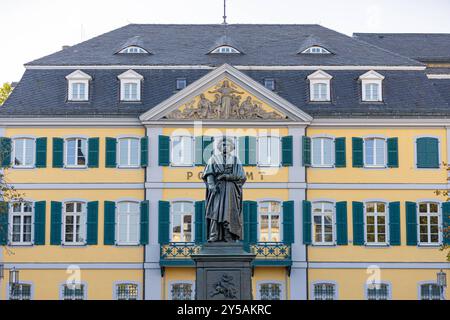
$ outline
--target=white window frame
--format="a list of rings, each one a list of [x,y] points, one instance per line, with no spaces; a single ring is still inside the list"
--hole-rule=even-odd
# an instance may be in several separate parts
[[[30,299],[28,300],[34,300],[34,283],[29,281],[21,281],[16,285],[25,285],[30,286]],[[7,288],[7,294],[6,296],[7,300],[12,300],[11,297],[11,285],[12,284],[8,283]],[[27,300],[21,299],[15,299],[15,301],[25,301]]]
[[[266,199],[258,201],[258,228],[257,232],[258,242],[278,243],[282,243],[283,241],[283,203],[279,200]],[[280,210],[278,214],[279,230],[279,241],[271,241],[273,240],[266,241],[262,241],[261,238],[261,216],[262,214],[260,210],[263,204],[268,203],[272,203],[273,202],[274,202],[278,203]],[[267,214],[265,213],[268,217],[268,238],[271,239],[272,231],[271,219],[272,215],[277,215],[277,213],[272,211],[268,210]],[[269,209],[273,206],[270,204]]]
[[[62,239],[61,243],[65,246],[82,246],[86,245],[87,239],[87,201],[81,200],[73,199],[75,200],[67,200],[62,203],[63,208],[62,209],[62,235],[61,239]],[[70,242],[66,241],[66,217],[70,215],[74,216],[73,224],[74,228],[72,232],[75,240],[76,236],[75,228],[76,222],[76,216],[80,216],[80,236],[81,241],[74,241]],[[69,203],[75,203],[73,204],[81,203],[82,209],[80,213],[76,212],[66,212],[66,205]]]
[[[430,246],[430,247],[443,245],[442,244],[443,237],[442,232],[442,203],[435,201],[418,201],[417,204],[417,244],[420,246]],[[438,228],[438,242],[430,242],[431,238],[431,230],[430,217],[435,216],[439,219],[437,224]],[[420,216],[427,216],[427,234],[428,242],[422,242],[420,238]],[[438,213],[430,213],[430,204],[436,204],[438,209]],[[427,213],[420,213],[420,204],[427,204]]]
[[[265,88],[269,90],[274,91],[276,87],[276,83],[275,79],[271,78],[265,78],[264,80],[264,84]],[[267,84],[271,84],[270,86]]]
[[[186,88],[187,86],[187,79],[185,78],[177,78],[176,81],[176,90],[182,90]],[[182,86],[178,85],[182,82],[185,84]]]
[[[365,102],[382,102],[383,100],[383,91],[382,84],[385,77],[379,73],[373,70],[370,70],[359,77],[359,78],[361,82],[361,93],[362,101]],[[366,96],[366,85],[368,85],[369,84],[377,84],[378,86],[378,99],[369,99],[371,98]]]
[[[115,300],[119,300],[119,286],[122,285],[135,285],[137,288],[137,296],[135,300],[142,300],[141,296],[140,287],[140,283],[135,281],[120,281],[114,283],[114,294],[113,299]],[[121,299],[124,300],[132,300],[130,299]]]
[[[191,200],[187,200],[177,199],[179,200],[172,201],[170,205],[170,241],[173,242],[186,243],[190,243],[195,242],[195,202]],[[184,217],[187,216],[191,215],[191,241],[187,242],[188,241],[173,241],[174,212],[174,208],[176,203],[190,204],[192,207],[192,212],[191,214],[187,213],[182,214],[181,217],[180,234],[180,238],[184,238],[184,230],[183,225]]]
[[[241,52],[235,48],[229,45],[224,45],[220,46],[211,51],[212,54],[240,54]]]
[[[123,246],[132,246],[140,244],[140,202],[136,200],[121,200],[115,203],[116,210],[115,214],[116,224],[115,233],[116,245]],[[121,226],[119,216],[124,214],[127,218],[127,241],[121,241],[119,236],[120,232],[120,228]],[[130,219],[132,214],[136,214],[138,219],[137,218],[138,223],[137,228],[137,241],[130,241],[131,228]],[[119,211],[119,204],[127,202],[127,211],[123,213]],[[132,203],[137,205],[137,212],[133,213],[130,210],[130,205],[128,205]]]
[[[191,293],[191,299],[189,300],[194,300],[195,298],[195,289],[196,291],[195,285],[195,281],[183,280],[176,280],[172,281],[169,281],[168,286],[168,298],[169,300],[173,300],[172,289],[173,291],[173,286],[175,285],[184,284],[182,285],[188,284],[186,285],[191,285],[192,292]]]
[[[386,285],[387,287],[387,293],[386,300],[391,300],[392,298],[392,286],[390,282],[384,281],[377,281],[379,282],[369,283],[365,282],[365,299],[368,300],[369,300],[369,294],[368,289],[369,291],[369,286],[374,285]],[[381,302],[381,299],[376,299],[372,301],[376,301],[380,300]]]
[[[79,285],[83,286],[83,299],[76,299],[79,300],[87,300],[87,295],[88,287],[87,283],[82,281],[82,282],[71,284],[66,282],[60,285],[60,300],[76,300],[74,299],[64,299],[64,290],[65,286],[72,285],[76,286]]]
[[[317,300],[316,297],[315,292],[315,286],[318,285],[330,285],[334,286],[334,293],[332,301],[333,300],[338,300],[338,285],[335,281],[321,280],[311,282],[310,293],[311,300]],[[319,301],[325,301],[327,300],[321,299],[318,300]]]
[[[280,167],[281,165],[281,137],[274,135],[268,135],[266,136],[258,136],[257,139],[257,166],[260,167]],[[262,149],[260,145],[262,139],[267,139],[268,149],[270,152],[271,150],[272,139],[278,141],[277,156],[279,161],[276,163],[272,162],[272,155],[269,151],[268,155],[269,159],[268,159],[267,163],[262,163],[262,154],[261,156]]]
[[[14,168],[33,168],[35,167],[36,157],[36,139],[35,137],[23,136],[12,137],[12,156],[11,160],[13,169]],[[16,152],[17,152],[16,143],[19,140],[28,140],[32,141],[33,148],[32,151],[32,163],[28,165],[19,165],[15,164]],[[22,155],[26,157],[26,152],[25,143],[22,150],[21,149]]]
[[[422,281],[418,282],[418,300],[428,301],[432,301],[433,300],[428,300],[422,299],[422,286],[425,285],[437,285],[436,280],[431,280],[429,281]],[[443,293],[444,301],[446,298],[446,288],[445,287]],[[441,300],[441,295],[440,298],[439,300]]]
[[[372,200],[364,202],[364,240],[366,246],[388,246],[390,242],[389,235],[389,203],[379,200]],[[385,242],[378,242],[378,226],[377,217],[380,216],[385,216]],[[368,242],[367,237],[368,234],[367,229],[368,226],[367,221],[368,216],[374,216],[374,230],[375,242]],[[384,204],[385,208],[384,214],[379,214],[377,210],[377,204]],[[373,213],[367,213],[367,204],[373,204],[375,205]]]
[[[85,137],[75,136],[73,137],[68,137],[64,138],[64,167],[67,168],[86,168],[88,167],[88,163],[89,143],[89,139]],[[71,140],[77,140],[75,141],[81,140],[85,140],[86,144],[85,157],[85,163],[84,165],[72,164],[68,164],[68,151],[69,153],[68,146],[68,141]],[[78,154],[77,156],[78,145],[77,147],[78,142],[76,143],[75,152],[75,157],[77,163],[78,161]]]
[[[129,46],[119,51],[120,54],[148,54],[149,52],[142,48],[138,46]]]
[[[118,168],[140,168],[141,158],[141,150],[140,137],[128,136],[125,136],[117,138],[117,150],[118,148],[117,156],[117,160],[116,158]],[[123,151],[121,145],[121,140],[133,140],[137,140],[138,144],[137,153],[137,164],[135,165],[130,164],[131,160],[131,145],[130,141],[127,142],[127,150],[126,148],[127,156],[127,164],[121,164],[120,159],[121,161],[121,152]]]
[[[322,136],[313,136],[315,137],[311,137],[311,167],[320,168],[333,168],[335,165],[335,139],[334,137]],[[326,139],[331,140],[331,151],[330,149],[331,157],[331,163],[329,164],[323,164],[324,160],[325,150],[324,146],[323,139]],[[315,141],[317,141],[320,140],[321,158],[321,163],[320,164],[314,163],[314,153]]]
[[[309,80],[310,94],[310,101],[313,102],[330,102],[331,100],[331,80],[333,77],[327,73],[321,70],[317,70],[317,71],[309,75],[307,78]],[[319,97],[315,97],[314,94],[314,86],[317,84],[325,84],[327,89],[326,90],[326,98],[324,99],[320,99]]]
[[[373,136],[363,137],[363,153],[364,167],[367,168],[387,168],[387,140],[385,137]],[[366,148],[367,140],[374,140],[374,148],[372,149],[373,157],[374,161],[376,161],[377,155],[376,141],[382,140],[384,145],[383,164],[368,164],[367,162],[368,156],[367,158]]]
[[[316,200],[311,203],[311,226],[312,244],[318,246],[332,246],[336,245],[336,205],[334,202],[327,200]],[[324,220],[324,216],[328,214],[324,214],[324,204],[331,204],[333,210],[331,214],[332,222],[332,241],[328,242],[324,241],[324,225],[325,227]],[[321,235],[322,241],[318,242],[315,239],[314,216],[321,216],[322,235]],[[321,213],[315,213],[313,208],[314,204],[321,204]]]
[[[143,76],[131,69],[119,75],[118,78],[120,82],[120,98],[121,102],[140,102],[141,100],[141,84],[144,78]],[[128,84],[136,84],[137,88],[137,95],[136,99],[132,99],[131,97],[126,97],[125,94],[125,86]]]
[[[190,167],[194,166],[195,150],[195,139],[193,136],[189,135],[175,135],[170,138],[170,163],[172,167]],[[186,139],[190,139],[191,141],[191,157],[190,161],[186,161],[182,163],[175,163],[174,160],[174,143],[176,138]],[[184,142],[182,142],[183,158],[185,155],[185,149]]]
[[[9,238],[8,244],[12,246],[30,246],[34,244],[34,231],[35,225],[34,227],[35,219],[35,205],[33,201],[24,200],[23,202],[14,201],[10,203],[9,208]],[[24,231],[24,216],[31,216],[31,222],[30,241],[23,241]],[[20,241],[13,241],[13,221],[15,216],[20,216]],[[32,211],[30,212],[24,212],[23,210],[25,203],[30,203]],[[13,212],[13,208],[16,203],[21,206],[21,212]]]
[[[330,54],[332,53],[328,50],[320,46],[316,45],[315,45],[306,49],[301,52],[303,54]]]
[[[68,101],[75,102],[85,102],[89,101],[89,84],[92,79],[93,78],[89,75],[80,70],[77,70],[66,76],[66,78],[68,82]],[[77,84],[77,83],[86,85],[85,86],[85,93],[84,97],[75,97],[74,95],[73,88],[73,84]]]
[[[261,287],[262,285],[271,284],[275,284],[280,286],[280,300],[285,300],[286,298],[285,286],[285,282],[276,280],[270,281],[262,280],[264,281],[258,281],[256,285],[257,289],[256,300],[261,300]]]

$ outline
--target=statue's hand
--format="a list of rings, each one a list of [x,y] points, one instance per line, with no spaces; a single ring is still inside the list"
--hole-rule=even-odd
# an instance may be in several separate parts
[[[218,193],[219,189],[217,185],[208,185],[210,186],[208,188],[210,192],[214,194],[217,193]]]

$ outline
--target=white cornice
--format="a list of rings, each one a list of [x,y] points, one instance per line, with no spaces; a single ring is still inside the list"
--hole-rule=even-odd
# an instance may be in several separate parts
[[[121,127],[139,127],[143,125],[138,118],[0,118],[0,123],[5,127],[19,127],[24,126],[28,127],[33,126],[64,126],[62,127],[74,126],[78,127],[80,126],[84,127],[89,126],[100,127],[104,126]]]
[[[450,79],[450,74],[427,74],[427,77],[430,79]]]
[[[315,119],[311,122],[310,126],[319,127],[390,127],[388,128],[397,127],[446,127],[450,126],[450,119],[436,118],[431,119],[423,118],[419,119],[415,118],[405,119],[377,118],[367,118],[337,119],[324,119]]]
[[[275,71],[304,70],[385,70],[399,70],[404,71],[425,70],[427,66],[360,66],[356,65],[340,66],[323,66],[325,65],[309,66],[301,65],[285,66],[281,65],[277,66],[269,66],[259,65],[257,66],[239,65],[232,66],[239,70]],[[31,70],[66,70],[81,69],[85,70],[92,69],[97,69],[101,70],[110,69],[147,69],[151,70],[168,69],[189,69],[212,70],[217,68],[217,67],[206,65],[59,65],[61,66],[55,65],[54,66],[48,65],[25,65],[25,68]]]

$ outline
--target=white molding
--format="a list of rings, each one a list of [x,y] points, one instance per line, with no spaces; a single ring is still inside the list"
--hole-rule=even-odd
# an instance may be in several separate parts
[[[343,66],[323,65],[312,66],[300,65],[285,66],[281,65],[268,66],[260,65],[248,66],[250,65],[235,65],[234,67],[239,70],[262,70],[260,71],[269,70],[315,70],[319,69],[326,70],[402,70],[406,71],[411,70],[425,70],[427,66],[386,66],[382,65],[376,66],[369,66],[347,65]],[[25,65],[25,69],[34,70],[50,70],[91,69],[148,69],[152,70],[165,69],[196,69],[211,70],[216,68],[208,65],[66,65],[68,66],[60,65]]]
[[[450,74],[427,74],[427,77],[430,79],[450,79]]]
[[[123,190],[144,190],[144,183],[117,183],[113,182],[111,183],[14,183],[9,185],[14,186],[18,190],[116,190],[114,189]]]
[[[92,77],[86,73],[80,70],[77,70],[66,76],[67,81],[68,80],[88,80],[86,81],[92,80]]]
[[[436,118],[406,118],[402,119],[382,118],[346,118],[348,119],[342,118],[338,119],[334,118],[323,118],[319,119],[314,119],[310,124],[310,126],[315,127],[366,127],[381,127],[388,128],[392,129],[392,127],[446,127],[450,126],[450,119]]]
[[[38,126],[47,127],[51,126],[60,127],[86,127],[90,126],[99,127],[142,127],[142,124],[138,118],[94,118],[96,117],[88,118],[25,118],[16,117],[14,118],[0,118],[0,121],[4,127],[31,127]]]
[[[308,262],[308,268],[313,269],[366,269],[371,266],[375,265],[382,269],[424,269],[435,270],[446,269],[450,268],[450,262],[330,262]]]
[[[266,284],[276,284],[280,285],[280,300],[286,300],[286,285],[285,281],[275,280],[261,280],[256,282],[256,300],[261,300],[261,295],[260,291],[261,289],[261,285]]]
[[[310,283],[310,300],[316,300],[315,297],[315,291],[314,289],[315,285],[324,284],[329,284],[334,285],[334,293],[333,300],[337,300],[339,299],[338,284],[336,281],[330,280],[315,280]]]

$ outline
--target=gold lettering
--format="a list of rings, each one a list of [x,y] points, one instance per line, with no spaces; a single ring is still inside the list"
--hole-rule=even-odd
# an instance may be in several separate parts
[[[189,179],[193,176],[193,172],[189,171],[188,172],[187,170],[186,175],[187,180],[191,180]]]
[[[246,176],[247,180],[254,180],[253,172],[246,172]]]

